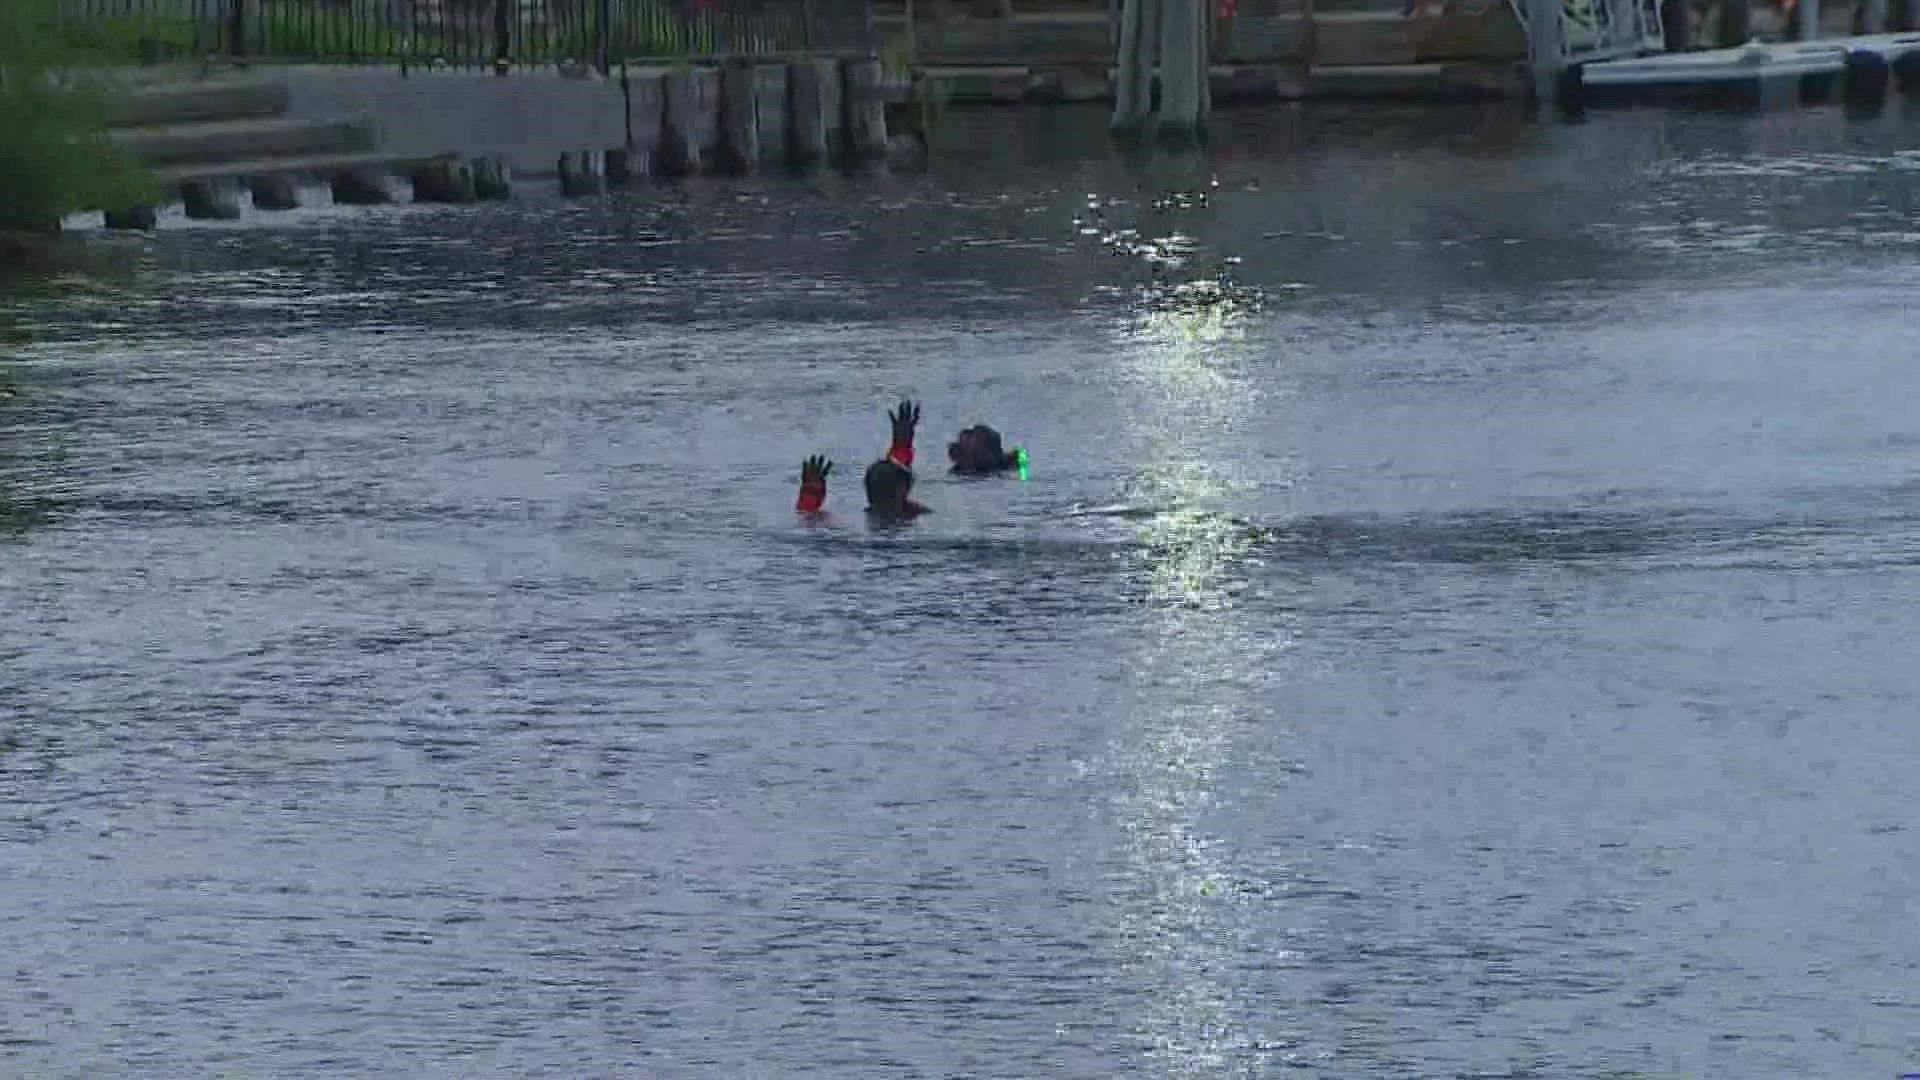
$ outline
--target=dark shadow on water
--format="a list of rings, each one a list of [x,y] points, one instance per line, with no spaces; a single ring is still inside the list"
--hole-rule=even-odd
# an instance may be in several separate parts
[[[32,406],[30,384],[22,377],[14,352],[33,341],[31,331],[9,308],[9,302],[30,297],[58,296],[59,285],[45,278],[18,277],[0,284],[0,540],[13,539],[49,522],[56,515],[54,501],[35,492],[36,485],[45,477],[44,448],[35,444],[33,435],[37,428],[30,415]]]
[[[1216,536],[1223,528],[1248,541],[1269,562],[1301,564],[1429,563],[1518,567],[1533,564],[1630,563],[1634,561],[1686,566],[1745,565],[1755,560],[1804,558],[1818,564],[1822,550],[1874,550],[1869,561],[1886,565],[1920,564],[1920,505],[1899,506],[1899,492],[1866,489],[1839,500],[1831,491],[1818,513],[1749,518],[1695,507],[1492,509],[1410,514],[1330,514],[1273,523],[1252,521],[1226,514],[1168,508],[1109,508],[1076,512],[1071,517],[1123,520],[1145,528],[1170,519],[1211,519],[1213,530],[1188,530]]]
[[[921,552],[939,552],[988,561],[1037,558],[1054,559],[1107,558],[1132,546],[1130,540],[1058,534],[1037,536],[989,535],[962,536],[904,527],[868,527],[861,526],[806,531],[802,533],[775,531],[768,535],[777,542],[806,544],[828,551],[852,552],[904,547]]]
[[[51,499],[31,494],[15,479],[6,475],[10,465],[5,447],[0,447],[0,540],[19,539],[32,530],[44,527],[57,521],[59,508]],[[0,418],[5,414],[0,408]]]
[[[68,319],[94,305],[107,306],[137,282],[148,257],[143,249],[111,244],[92,244],[70,237],[56,242],[57,253],[29,274],[16,275],[0,284],[0,539],[16,539],[59,520],[73,506],[71,500],[55,493],[65,478],[61,447],[73,417],[46,401],[44,378],[36,375],[22,354],[31,347],[58,338]]]

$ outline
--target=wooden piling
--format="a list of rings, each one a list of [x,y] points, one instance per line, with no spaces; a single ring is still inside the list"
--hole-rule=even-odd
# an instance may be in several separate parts
[[[627,147],[631,169],[636,176],[650,176],[662,170],[662,138],[665,125],[667,71],[660,69],[644,69],[627,73]]]
[[[1663,49],[1671,54],[1689,51],[1691,39],[1690,0],[1661,0],[1660,9]]]
[[[850,149],[853,157],[864,159],[884,158],[888,149],[887,127],[883,89],[883,70],[879,59],[847,60],[842,69],[844,99],[848,118]]]
[[[1556,102],[1564,59],[1563,40],[1561,36],[1561,0],[1524,0],[1526,34],[1528,39],[1532,97],[1534,103],[1550,108]]]
[[[758,133],[759,165],[785,167],[795,156],[792,145],[792,127],[789,116],[789,81],[787,64],[782,63],[760,63],[753,67],[753,84],[754,122]]]
[[[1116,136],[1130,137],[1144,131],[1152,106],[1152,72],[1157,53],[1158,23],[1147,16],[1147,0],[1124,0],[1120,12],[1119,38],[1114,108],[1109,128]]]
[[[472,160],[469,164],[476,198],[489,201],[507,200],[511,194],[511,170],[506,160],[499,156],[483,156]]]
[[[604,154],[604,174],[607,187],[611,188],[628,186],[634,178],[633,156],[625,146],[607,149]]]
[[[1747,44],[1751,34],[1749,0],[1718,0],[1718,21],[1716,43],[1720,48],[1733,48]]]
[[[751,171],[760,159],[760,130],[755,117],[755,68],[747,63],[733,63],[721,69],[720,118],[720,152],[715,166],[722,172],[739,174]]]
[[[1205,37],[1201,26],[1202,8],[1199,0],[1162,0],[1159,5],[1161,50],[1159,54],[1160,102],[1155,118],[1156,133],[1163,141],[1188,142],[1204,137],[1208,101],[1207,66],[1204,55]]]
[[[1794,21],[1793,25],[1795,39],[1803,41],[1813,41],[1819,37],[1820,9],[1819,0],[1796,0],[1794,7]]]
[[[788,65],[788,108],[793,158],[796,165],[806,166],[841,157],[835,145],[835,137],[844,135],[844,122],[832,114],[839,112],[840,89],[837,63],[830,60],[803,60]]]
[[[592,151],[578,151],[561,154],[558,163],[558,171],[562,195],[569,197],[578,197],[603,193],[606,189],[605,163],[603,154]]]
[[[710,168],[717,135],[720,100],[720,74],[716,69],[687,67],[669,72],[665,78],[665,121],[661,143],[662,166],[669,175],[686,175]]]

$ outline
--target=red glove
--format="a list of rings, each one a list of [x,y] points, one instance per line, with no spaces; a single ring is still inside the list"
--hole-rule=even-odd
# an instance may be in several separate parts
[[[813,455],[803,462],[801,485],[795,506],[796,513],[814,513],[821,510],[827,494],[827,478],[832,468],[832,462],[819,455]]]
[[[913,441],[920,414],[920,407],[910,400],[902,400],[896,410],[888,412],[892,433],[892,440],[886,456],[901,467],[911,469],[914,456]]]

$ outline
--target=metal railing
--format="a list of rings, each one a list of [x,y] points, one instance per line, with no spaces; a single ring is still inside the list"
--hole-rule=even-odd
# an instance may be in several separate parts
[[[1544,62],[1556,70],[1569,64],[1643,55],[1664,49],[1664,33],[1658,0],[1548,0],[1544,2],[1508,0],[1527,35],[1536,65]],[[1552,25],[1541,26],[1543,16]]]
[[[1594,60],[1657,51],[1664,47],[1664,31],[1661,19],[1659,0],[1565,0],[1560,6],[1563,48],[1571,59]]]
[[[63,17],[71,32],[134,61],[213,56],[304,62],[389,62],[417,66],[510,69],[515,67],[590,66],[606,71],[616,63],[710,59],[746,55],[875,56],[878,46],[870,0],[64,0]]]

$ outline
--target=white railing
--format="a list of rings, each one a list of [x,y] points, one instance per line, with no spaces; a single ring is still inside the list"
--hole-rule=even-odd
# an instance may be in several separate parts
[[[1643,55],[1665,47],[1658,0],[1548,0],[1544,3],[1521,0],[1508,0],[1528,37],[1536,65],[1544,61],[1554,70],[1578,63]],[[1550,11],[1555,25],[1541,28],[1530,16],[1529,8]]]

